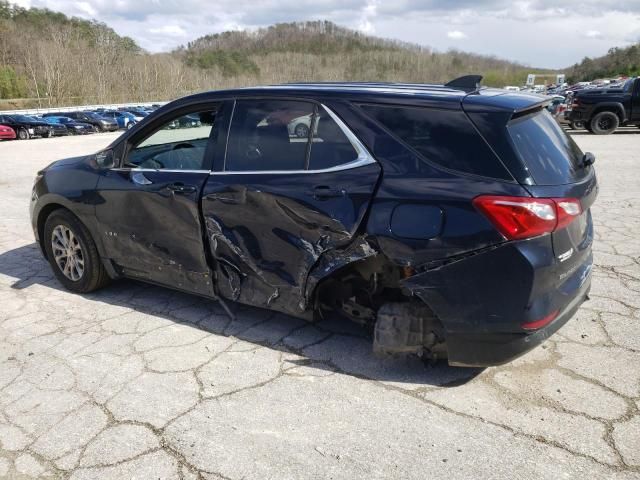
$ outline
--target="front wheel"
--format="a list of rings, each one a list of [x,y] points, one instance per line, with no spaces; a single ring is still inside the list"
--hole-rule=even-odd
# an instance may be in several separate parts
[[[56,277],[66,289],[78,293],[88,293],[103,287],[109,282],[109,278],[100,259],[97,249],[86,227],[72,214],[66,210],[60,209],[51,213],[45,223],[44,234],[41,240],[44,244],[49,262]]]
[[[18,139],[22,140],[26,140],[30,138],[30,135],[27,129],[23,128],[19,128],[17,134]]]
[[[570,125],[571,129],[577,130],[585,128],[584,127],[584,122],[580,121],[574,121],[576,122],[571,122]]]
[[[599,135],[607,135],[612,133],[618,128],[619,124],[619,119],[617,115],[613,112],[607,111],[603,111],[605,112],[600,112],[594,116],[590,123],[590,127],[594,134]]]

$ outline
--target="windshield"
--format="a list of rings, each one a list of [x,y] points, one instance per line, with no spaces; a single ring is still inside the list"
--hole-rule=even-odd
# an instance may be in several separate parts
[[[509,123],[508,130],[515,149],[519,156],[530,172],[536,184],[541,185],[558,185],[572,183],[582,178],[588,173],[588,169],[581,168],[583,153],[577,145],[562,129],[546,109],[537,113],[518,118]]]

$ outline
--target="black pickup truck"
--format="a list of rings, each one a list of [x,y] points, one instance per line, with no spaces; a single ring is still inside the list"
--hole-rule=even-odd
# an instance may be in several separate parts
[[[595,134],[602,135],[611,134],[620,126],[635,125],[640,127],[640,77],[628,79],[622,86],[584,90],[577,92],[574,96],[570,108],[565,114],[566,119],[571,125],[578,126],[582,125],[589,131]]]

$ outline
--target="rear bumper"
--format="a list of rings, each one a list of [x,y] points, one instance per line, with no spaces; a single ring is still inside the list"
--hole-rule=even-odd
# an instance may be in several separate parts
[[[561,314],[550,324],[533,333],[523,334],[473,334],[469,335],[461,334],[452,334],[447,337],[447,344],[449,360],[449,364],[453,366],[482,367],[500,365],[507,363],[523,355],[538,346],[555,333],[570,320],[582,304],[587,299],[591,284],[590,278],[584,284],[578,293]]]
[[[540,344],[569,320],[586,298],[590,287],[592,262],[591,245],[588,239],[581,251],[576,251],[568,260],[561,262],[555,257],[550,237],[546,235],[523,241],[511,242],[473,254],[452,263],[418,274],[404,281],[404,287],[427,304],[440,320],[445,331],[449,364],[464,366],[491,366],[509,362]],[[551,323],[535,331],[528,331],[521,325],[545,318],[552,312],[559,312]]]

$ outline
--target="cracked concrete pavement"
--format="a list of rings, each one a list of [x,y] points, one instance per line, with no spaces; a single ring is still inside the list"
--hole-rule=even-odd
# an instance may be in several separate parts
[[[601,192],[594,210],[597,237],[592,297],[568,325],[542,347],[506,366],[480,371],[443,366],[427,367],[414,360],[379,361],[371,355],[370,341],[361,329],[332,318],[314,326],[283,315],[236,306],[237,319],[231,322],[214,302],[133,281],[121,281],[95,294],[80,296],[63,291],[33,242],[27,209],[34,172],[54,160],[96,150],[112,141],[114,134],[0,143],[0,478],[139,479],[268,479],[441,478],[542,479],[577,478],[640,479],[640,160],[640,131],[627,129],[608,137],[575,134],[582,149],[596,153]]]

